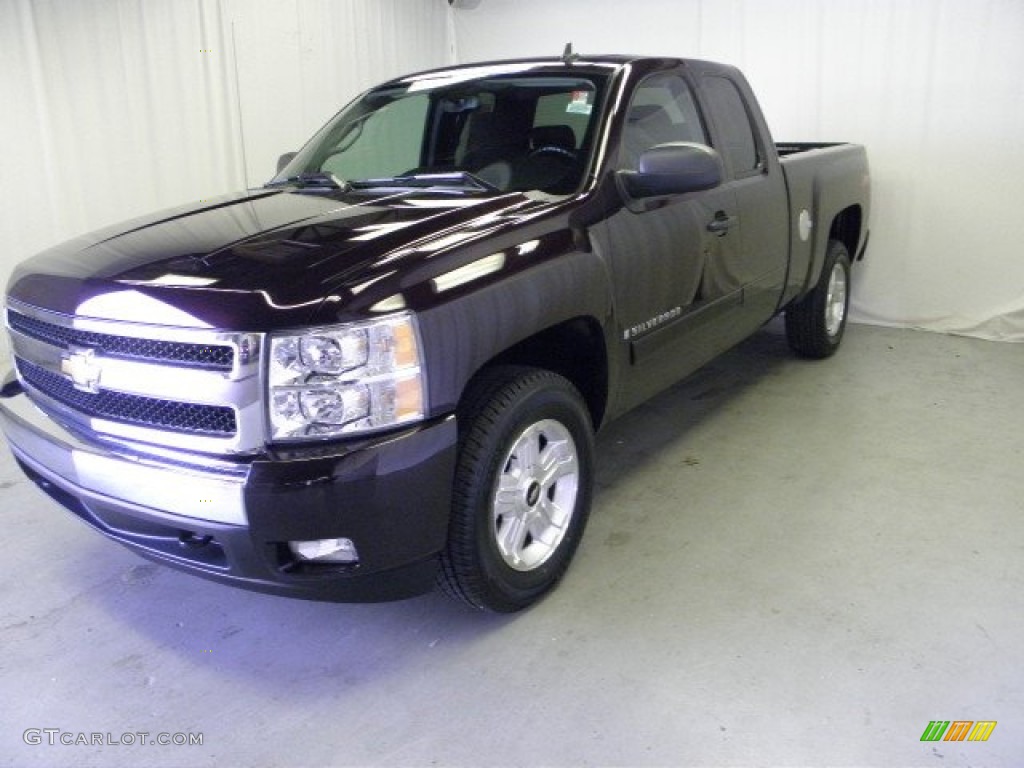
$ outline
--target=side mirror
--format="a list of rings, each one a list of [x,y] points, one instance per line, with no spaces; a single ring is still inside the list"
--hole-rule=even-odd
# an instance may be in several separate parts
[[[711,189],[720,185],[724,176],[721,158],[715,150],[703,144],[684,142],[672,142],[654,146],[640,154],[637,171],[620,171],[618,175],[621,185],[628,196],[635,199],[659,196],[675,195]]]
[[[278,158],[277,165],[277,173],[280,173],[294,158],[297,154],[297,152],[288,152],[283,154]]]

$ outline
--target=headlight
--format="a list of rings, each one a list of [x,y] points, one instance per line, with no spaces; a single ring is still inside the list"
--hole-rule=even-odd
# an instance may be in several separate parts
[[[298,335],[271,335],[267,400],[272,440],[313,439],[378,430],[422,419],[424,414],[425,385],[417,330],[413,314],[401,313],[368,322],[313,329]]]

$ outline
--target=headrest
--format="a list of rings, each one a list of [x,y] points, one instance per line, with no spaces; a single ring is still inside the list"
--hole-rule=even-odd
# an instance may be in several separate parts
[[[627,122],[631,124],[650,125],[658,125],[672,122],[664,108],[659,105],[638,105],[631,108],[627,115]]]
[[[530,149],[535,149],[546,146],[553,146],[570,150],[576,150],[576,138],[571,126],[564,125],[552,125],[538,126],[533,128],[530,135]]]

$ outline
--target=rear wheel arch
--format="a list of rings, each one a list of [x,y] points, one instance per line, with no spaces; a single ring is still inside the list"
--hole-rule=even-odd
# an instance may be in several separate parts
[[[789,305],[785,313],[785,323],[787,339],[793,350],[803,357],[814,358],[830,357],[838,349],[845,331],[849,306],[851,258],[844,242],[833,238],[828,244],[821,274],[814,288],[798,301]]]
[[[828,239],[829,241],[838,240],[846,246],[851,262],[857,259],[859,246],[861,242],[863,222],[863,214],[861,206],[855,204],[844,209],[835,215],[831,222]]]

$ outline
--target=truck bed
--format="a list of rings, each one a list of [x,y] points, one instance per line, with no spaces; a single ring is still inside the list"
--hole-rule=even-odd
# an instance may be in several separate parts
[[[791,142],[776,144],[785,178],[789,197],[791,230],[790,245],[790,274],[784,298],[786,302],[803,295],[814,287],[830,238],[841,234],[828,228],[829,222],[834,227],[847,227],[859,233],[866,213],[859,205],[849,208],[850,200],[867,200],[868,169],[865,148],[861,145],[841,142],[821,143],[805,143]],[[802,232],[800,224],[802,218],[815,224]],[[856,259],[863,253],[850,252],[851,259]],[[838,218],[840,212],[849,209],[842,219]]]
[[[785,142],[775,144],[777,152],[780,157],[784,157],[812,150],[829,148],[837,146],[841,146],[843,142],[818,143],[810,142]]]

